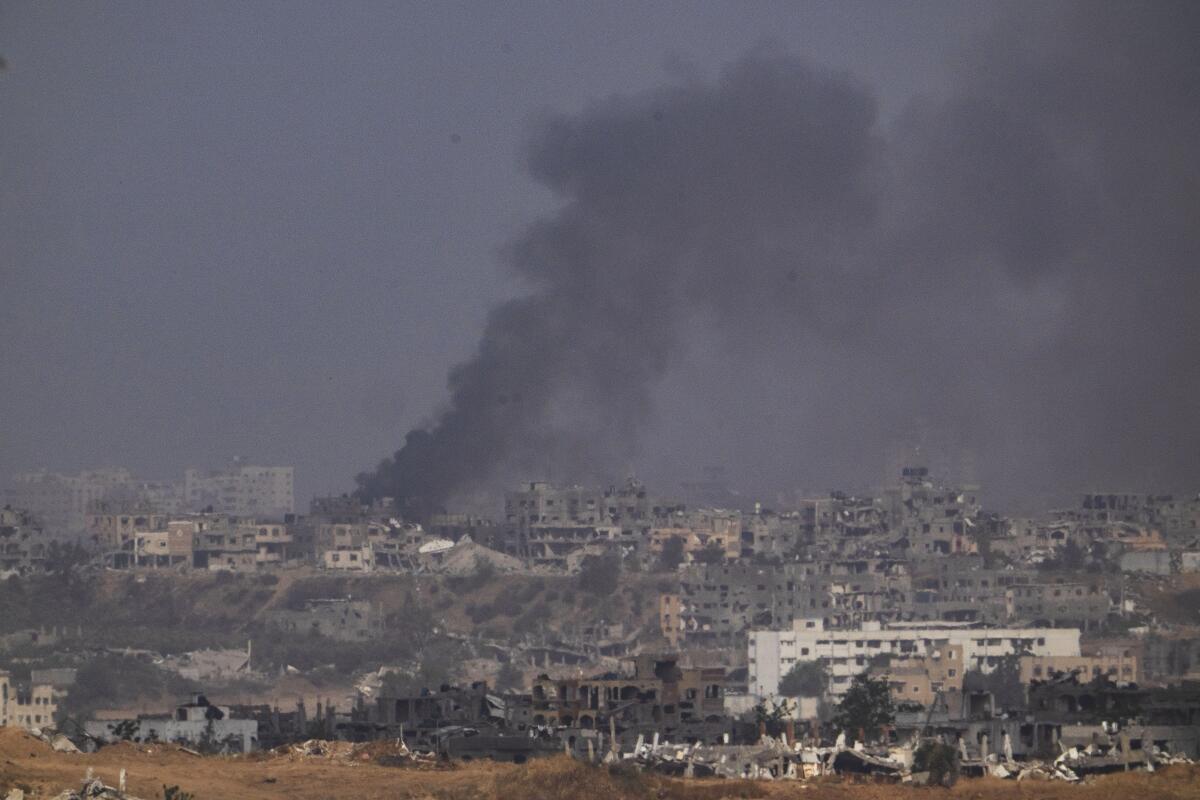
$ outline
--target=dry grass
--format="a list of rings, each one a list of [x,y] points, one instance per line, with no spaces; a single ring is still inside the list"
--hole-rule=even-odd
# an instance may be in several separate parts
[[[1176,767],[1150,775],[1141,773],[1117,774],[1080,786],[1059,783],[986,780],[964,781],[949,790],[846,782],[830,779],[809,783],[702,780],[677,780],[620,769],[590,766],[561,757],[541,759],[522,766],[479,762],[439,769],[398,769],[363,760],[343,761],[262,754],[249,757],[198,758],[171,746],[112,746],[90,755],[57,754],[42,742],[12,729],[0,729],[0,798],[16,785],[48,798],[65,788],[77,788],[88,766],[105,782],[115,785],[120,768],[128,769],[130,792],[145,799],[161,797],[163,785],[177,785],[202,800],[237,798],[247,800],[423,799],[448,800],[710,800],[754,798],[821,800],[1095,800],[1133,797],[1139,800],[1200,800],[1200,768]]]

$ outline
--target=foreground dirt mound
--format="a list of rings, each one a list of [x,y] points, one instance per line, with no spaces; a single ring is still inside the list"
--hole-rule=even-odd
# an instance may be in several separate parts
[[[592,766],[560,756],[536,761],[516,767],[501,767],[493,777],[490,796],[496,800],[576,800],[593,797],[608,800],[664,800],[668,798],[695,800],[717,800],[721,798],[758,798],[767,796],[768,788],[765,784],[742,781],[679,781],[641,773],[629,767]]]
[[[1200,800],[1200,767],[1173,767],[1153,774],[1135,773],[1113,775],[1084,785],[987,780],[962,781],[951,790],[851,783],[828,779],[812,783],[703,780],[683,781],[639,773],[629,769],[590,766],[564,757],[537,760],[521,766],[480,762],[401,770],[385,764],[400,753],[393,742],[346,748],[348,757],[295,757],[295,753],[260,753],[244,757],[199,757],[172,745],[117,745],[92,754],[59,753],[40,740],[13,729],[0,729],[0,799],[15,787],[23,790],[29,798],[52,798],[64,789],[77,789],[88,769],[110,786],[117,784],[121,768],[127,771],[129,793],[146,798],[162,798],[164,786],[176,786],[200,800],[385,800],[477,800],[719,800],[723,798],[789,798],[813,800],[1084,800],[1133,797],[1139,800]],[[341,753],[342,745],[331,745],[330,753]]]

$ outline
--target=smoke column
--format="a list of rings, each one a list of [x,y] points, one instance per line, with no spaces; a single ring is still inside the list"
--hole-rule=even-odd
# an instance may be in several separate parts
[[[930,419],[978,452],[985,479],[1016,495],[1063,476],[1135,486],[1200,481],[1200,341],[1194,320],[1200,250],[1200,47],[1200,5],[1159,3],[1151,6],[1044,4],[1021,6],[951,65],[958,79],[946,96],[917,98],[895,122],[881,123],[870,87],[770,46],[749,53],[712,81],[690,80],[541,121],[524,152],[529,175],[561,199],[557,213],[537,222],[505,250],[505,263],[532,291],[491,311],[475,357],[451,370],[448,405],[375,470],[358,477],[360,497],[405,497],[426,511],[499,475],[540,474],[545,463],[575,480],[603,476],[634,456],[664,379],[699,340],[718,342],[730,366],[759,358],[789,379],[803,402],[777,403],[795,422],[797,461],[780,468],[849,473],[916,418]],[[754,380],[741,376],[739,391],[756,395]],[[769,441],[749,458],[774,459]]]

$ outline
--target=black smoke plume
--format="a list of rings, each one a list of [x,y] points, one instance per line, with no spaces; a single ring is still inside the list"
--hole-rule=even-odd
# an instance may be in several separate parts
[[[1021,5],[951,65],[957,79],[943,96],[917,98],[895,121],[881,122],[870,86],[767,46],[730,65],[714,82],[691,80],[544,120],[525,152],[529,174],[561,198],[559,212],[536,223],[504,252],[507,266],[533,290],[492,310],[476,356],[451,371],[449,405],[429,426],[412,431],[395,455],[358,479],[362,497],[397,496],[427,510],[504,472],[589,479],[634,458],[667,376],[702,343],[718,342],[712,364],[726,368],[745,461],[809,480],[825,474],[863,480],[862,468],[917,419],[928,420],[978,456],[983,479],[1015,496],[1069,480],[1134,486],[1177,484],[1200,480],[1200,327],[1195,323],[1200,252],[1200,4],[1089,4]],[[756,383],[763,371],[782,377]]]

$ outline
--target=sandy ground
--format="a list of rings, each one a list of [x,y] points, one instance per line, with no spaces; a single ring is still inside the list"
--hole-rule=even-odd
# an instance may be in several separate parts
[[[539,760],[523,766],[478,763],[449,767],[396,767],[377,764],[368,753],[350,762],[313,756],[259,754],[243,757],[198,757],[171,746],[117,745],[89,755],[56,753],[41,741],[13,729],[0,729],[0,797],[18,785],[36,797],[51,797],[65,788],[78,788],[89,766],[105,783],[116,785],[120,768],[127,769],[129,793],[146,799],[163,797],[163,786],[178,786],[201,800],[219,798],[323,800],[406,798],[525,800],[635,800],[717,800],[721,798],[791,798],[811,800],[910,800],[940,798],[951,800],[1099,800],[1103,798],[1136,798],[1140,800],[1200,800],[1200,767],[1176,767],[1153,774],[1133,773],[1105,777],[1083,785],[987,780],[960,781],[953,789],[927,789],[826,780],[805,785],[793,782],[683,781],[609,771],[560,758]]]

